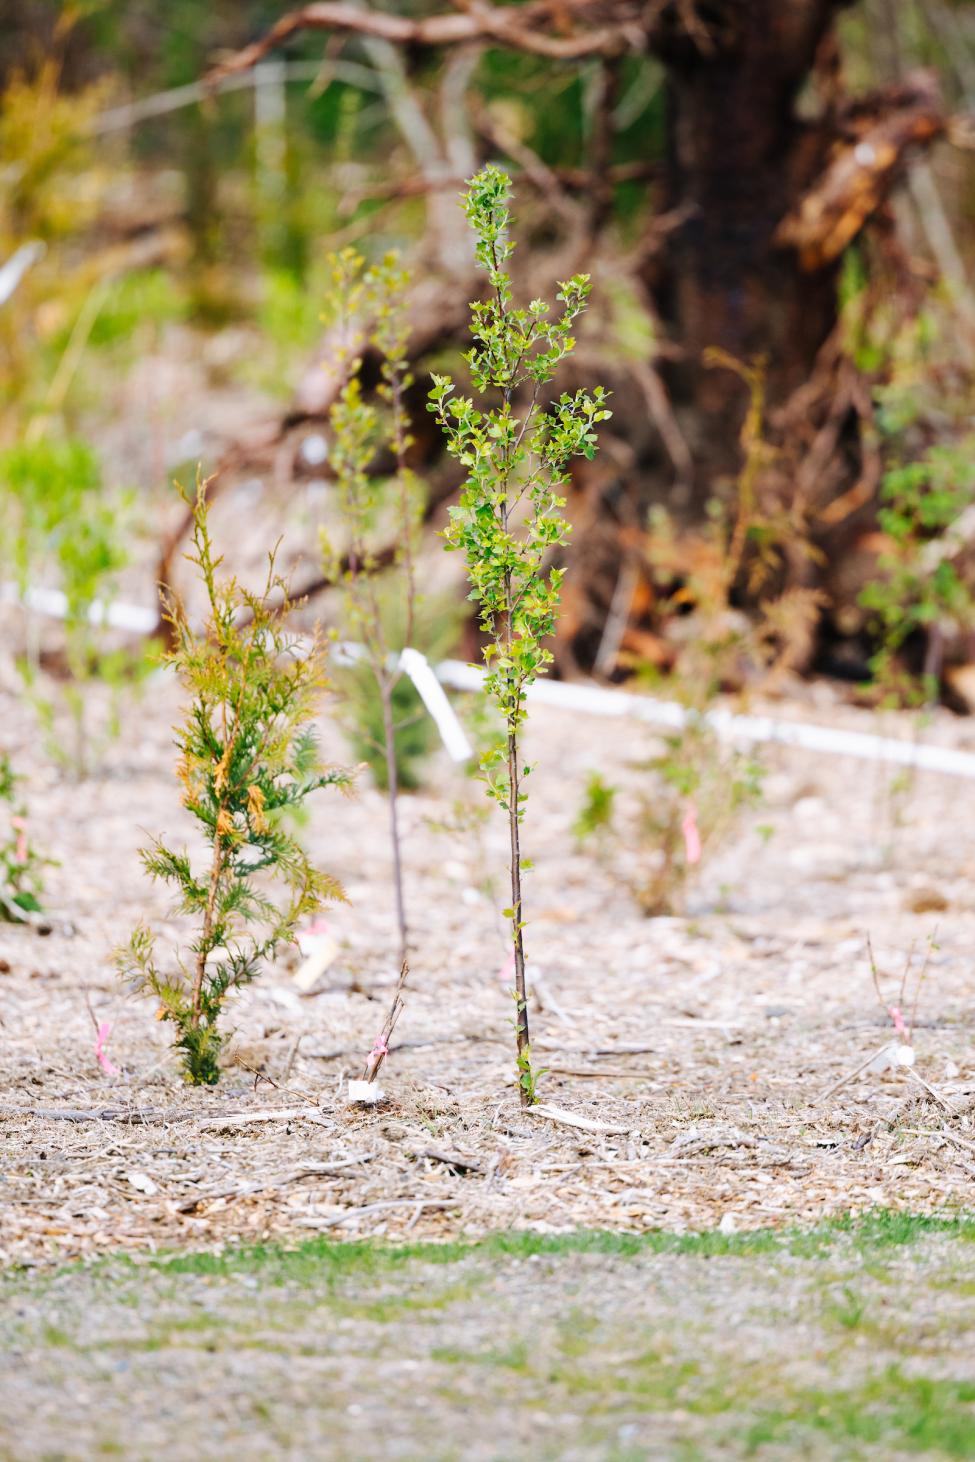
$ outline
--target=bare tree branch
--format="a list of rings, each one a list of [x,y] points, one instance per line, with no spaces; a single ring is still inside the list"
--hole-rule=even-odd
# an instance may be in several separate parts
[[[318,0],[314,3],[284,14],[263,37],[225,59],[212,70],[207,79],[212,86],[231,73],[247,70],[300,30],[323,30],[362,35],[396,44],[433,47],[483,41],[557,60],[569,60],[598,55],[610,56],[640,45],[645,38],[647,21],[643,12],[654,12],[658,7],[624,0],[602,5],[588,0],[535,0],[522,6],[502,8],[473,0],[458,11],[415,19],[391,13],[364,9],[341,0]],[[593,26],[592,21],[605,13],[609,22]],[[585,28],[574,29],[576,17],[585,19]]]

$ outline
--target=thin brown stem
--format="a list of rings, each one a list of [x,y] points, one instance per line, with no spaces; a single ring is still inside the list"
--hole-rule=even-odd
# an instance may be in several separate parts
[[[393,683],[388,676],[378,680],[382,706],[385,759],[386,764],[388,813],[393,862],[395,903],[399,938],[399,960],[401,967],[405,966],[409,951],[402,864],[398,798],[398,774],[396,760],[395,733],[392,710],[392,697]]]
[[[408,928],[406,918],[398,803],[399,789],[396,756],[396,730],[393,717],[392,696],[400,676],[399,668],[390,669],[390,652],[383,627],[382,614],[374,579],[366,576],[364,583],[368,617],[364,637],[381,703],[383,728],[383,748],[386,766],[388,811],[394,880],[394,895],[399,943],[399,962],[402,967],[408,958]],[[410,591],[408,595],[411,634],[412,628],[413,595]]]
[[[381,1030],[367,1059],[362,1079],[370,1083],[375,1081],[385,1057],[389,1052],[389,1044],[393,1031],[404,1006],[402,994],[409,975],[409,965],[404,961],[401,967],[400,975],[388,1013]]]
[[[402,375],[397,369],[393,374],[390,387],[393,412],[394,445],[397,467],[401,521],[403,566],[406,592],[406,619],[404,644],[408,647],[412,645],[415,615],[415,590],[413,548],[414,519],[411,512],[408,471],[406,459],[407,447],[406,415],[402,397]]]
[[[207,957],[210,952],[215,914],[216,897],[224,858],[219,832],[215,838],[207,901],[196,966],[192,995],[192,1009],[191,1024],[194,1029],[198,1028],[201,1011],[201,998]]]
[[[517,1005],[516,1030],[519,1076],[525,1075],[530,1059],[530,1044],[522,921],[522,905],[519,807],[520,779],[516,730],[510,728],[508,734],[507,746],[508,766],[508,801],[511,854],[511,921],[513,945],[516,1001]],[[530,1106],[531,1099],[528,1087],[521,1079],[519,1085],[521,1106]]]

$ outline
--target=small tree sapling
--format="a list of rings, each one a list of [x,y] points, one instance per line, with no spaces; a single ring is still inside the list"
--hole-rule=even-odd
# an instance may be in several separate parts
[[[53,862],[37,852],[29,836],[27,810],[17,791],[19,780],[7,754],[0,751],[0,921],[24,922],[33,914],[40,914],[42,907],[40,900],[43,890],[42,868]]]
[[[409,951],[399,812],[400,769],[397,744],[403,683],[398,651],[412,645],[416,620],[415,549],[421,510],[416,480],[406,461],[410,440],[404,396],[413,379],[408,371],[406,302],[410,279],[393,253],[369,269],[355,250],[347,249],[333,257],[331,314],[345,322],[345,338],[354,342],[355,358],[348,365],[348,379],[330,414],[333,439],[331,458],[346,538],[344,560],[323,532],[322,543],[326,574],[343,582],[346,632],[363,647],[364,663],[378,696],[381,716],[381,750],[388,801],[400,967],[406,963]],[[377,583],[375,553],[371,543],[378,517],[393,515],[398,549],[393,593],[401,599],[399,616],[391,615]],[[388,408],[385,412],[364,398],[361,381],[361,352],[368,343],[382,360],[379,396]],[[392,460],[393,472],[382,477],[371,470],[373,462],[384,452]],[[392,641],[388,628],[398,620],[401,642]]]
[[[292,605],[271,553],[262,592],[247,592],[233,579],[217,581],[221,559],[215,558],[208,528],[205,483],[200,483],[193,506],[194,553],[189,556],[203,580],[210,614],[203,630],[193,628],[182,605],[168,606],[176,647],[169,657],[191,699],[177,738],[183,804],[197,820],[208,847],[208,867],[195,871],[188,851],[175,851],[158,839],[141,854],[149,876],[175,887],[177,911],[194,917],[199,925],[185,955],[177,954],[178,973],[168,973],[157,962],[154,935],[143,923],[116,957],[120,973],[159,1000],[159,1016],[174,1023],[187,1080],[200,1084],[216,1083],[222,1037],[217,1023],[227,993],[254,980],[281,943],[292,941],[299,920],[342,894],[338,883],[313,868],[300,844],[286,832],[280,813],[301,805],[312,790],[349,781],[346,773],[320,766],[310,724],[325,679],[322,647],[302,648],[287,626]],[[269,896],[268,884],[274,878],[288,894],[282,907]]]
[[[489,295],[471,306],[472,349],[465,356],[475,388],[493,399],[482,408],[455,393],[452,379],[434,374],[429,406],[446,434],[448,450],[469,473],[445,534],[448,548],[464,554],[481,627],[489,638],[484,650],[488,689],[501,712],[505,733],[502,744],[481,759],[488,793],[509,815],[511,903],[505,914],[510,920],[515,978],[517,1060],[522,1104],[534,1102],[537,1077],[531,1062],[523,934],[522,872],[530,866],[521,854],[520,827],[525,797],[521,781],[532,769],[520,763],[519,732],[526,716],[526,691],[553,658],[543,642],[554,628],[564,570],[549,561],[569,535],[561,492],[573,456],[594,457],[597,441],[596,426],[610,416],[602,387],[563,394],[547,406],[540,401],[542,390],[574,347],[571,324],[584,309],[590,289],[589,275],[578,275],[558,285],[560,309],[553,318],[548,304],[537,298],[526,309],[514,306],[511,279],[505,267],[515,247],[508,237],[510,178],[495,166],[487,166],[471,180],[462,205],[476,238],[476,258],[489,277]]]
[[[0,567],[9,562],[25,607],[26,649],[18,663],[28,699],[39,719],[51,756],[79,779],[89,775],[105,747],[120,734],[119,705],[123,689],[138,682],[150,666],[147,652],[110,648],[105,610],[114,598],[118,576],[129,560],[124,541],[131,508],[131,495],[106,493],[98,459],[85,442],[41,440],[22,443],[0,453]],[[38,617],[29,602],[29,591],[47,581],[64,595],[63,654],[67,678],[54,690],[42,690]],[[110,706],[97,733],[92,724],[87,691],[96,680],[110,689]],[[61,711],[67,712],[73,736],[64,739]]]

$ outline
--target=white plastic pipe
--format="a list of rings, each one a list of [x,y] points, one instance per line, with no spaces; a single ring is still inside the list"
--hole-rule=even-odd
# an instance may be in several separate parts
[[[89,607],[88,616],[89,622],[96,625],[107,624],[111,627],[141,635],[152,634],[158,625],[158,611],[116,602],[106,605],[96,600]],[[0,584],[0,602],[19,603],[39,614],[62,620],[67,617],[68,607],[66,596],[60,590],[44,588],[30,588],[22,595],[14,584]]]
[[[781,721],[765,716],[740,715],[721,708],[706,712],[703,719],[722,738],[747,743],[777,743],[829,754],[849,756],[868,761],[934,771],[975,780],[975,754],[926,743],[903,740],[873,734],[798,722]],[[694,718],[681,704],[590,684],[568,683],[544,679],[536,681],[527,692],[529,700],[567,710],[605,717],[628,717],[670,730],[680,729]],[[478,667],[449,659],[436,668],[442,684],[455,689],[472,691],[482,688],[485,673]]]
[[[876,734],[740,714],[718,708],[705,713],[703,719],[721,738],[747,744],[774,743],[832,755],[843,755],[883,765],[902,766],[975,780],[975,754],[929,743],[880,736]],[[526,692],[531,701],[568,711],[603,717],[628,717],[669,730],[681,730],[694,716],[679,703],[590,684],[561,682],[543,678],[535,682]],[[470,743],[443,690],[481,691],[486,674],[481,667],[450,659],[433,667],[419,651],[409,648],[402,652],[400,664],[413,682],[436,726],[449,756],[460,763],[474,755]],[[90,621],[143,635],[157,628],[157,611],[117,602],[106,606],[96,601],[89,610]],[[57,590],[31,589],[21,600],[38,613],[64,619],[67,607],[65,596]],[[332,649],[336,657],[352,664],[364,653],[360,645],[341,641]],[[0,585],[0,601],[20,602],[16,585]]]
[[[0,268],[0,305],[4,304],[13,295],[27,271],[45,254],[46,246],[42,241],[30,241],[19,246]]]

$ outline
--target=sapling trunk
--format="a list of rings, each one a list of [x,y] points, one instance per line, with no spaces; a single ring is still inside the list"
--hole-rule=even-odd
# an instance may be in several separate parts
[[[521,688],[515,687],[512,692],[513,704],[509,709],[506,744],[508,789],[507,803],[510,844],[511,920],[516,1011],[515,1028],[520,1101],[523,1108],[532,1104],[531,1057],[523,931],[523,908],[521,874],[520,821],[521,802],[517,728],[522,699]],[[504,639],[506,655],[511,656],[514,609],[511,574],[507,571],[504,576]],[[504,497],[498,509],[502,530],[507,532],[509,522],[508,479],[505,471],[504,484]],[[506,408],[511,406],[506,394]]]
[[[358,350],[370,343],[382,357],[381,381],[376,394],[390,407],[384,415],[363,394],[360,355],[346,363],[349,376],[330,413],[333,442],[331,461],[348,538],[345,556],[348,567],[340,571],[341,558],[322,534],[326,571],[345,583],[345,625],[350,637],[360,639],[380,703],[383,740],[367,738],[381,752],[385,772],[400,966],[405,966],[409,951],[399,810],[400,783],[393,699],[401,674],[384,620],[383,607],[375,582],[376,559],[370,545],[376,521],[390,505],[398,516],[399,543],[396,561],[402,590],[403,646],[412,644],[415,604],[413,537],[418,519],[413,483],[406,459],[410,441],[403,391],[410,381],[406,357],[408,326],[405,304],[410,279],[392,254],[370,269],[352,248],[331,257],[334,288],[329,303],[331,313],[345,322],[348,337],[359,336]],[[387,448],[395,459],[396,495],[390,495],[374,472],[375,457]]]
[[[399,978],[385,1021],[366,1060],[362,1081],[371,1084],[376,1080],[384,1059],[389,1053],[389,1043],[404,1005],[402,993],[409,975],[409,967],[405,960],[401,967]]]
[[[213,925],[216,901],[223,861],[223,850],[219,833],[215,840],[206,902],[200,940],[200,946],[197,956],[189,1023],[194,1030],[199,1027],[201,1011],[201,998],[206,969],[206,962],[212,948]]]
[[[527,1071],[530,1060],[530,1036],[528,1014],[523,934],[520,835],[519,822],[520,788],[517,736],[514,730],[510,728],[507,739],[507,757],[509,790],[508,805],[511,854],[511,918],[517,1012],[516,1019],[516,1040],[519,1072]],[[522,1106],[531,1105],[531,1093],[522,1081],[519,1087]]]
[[[399,819],[399,788],[392,701],[394,685],[387,677],[379,680],[383,719],[384,745],[387,782],[388,813],[393,864],[395,905],[399,940],[399,963],[402,968],[406,963],[409,951],[408,925],[406,915]]]

